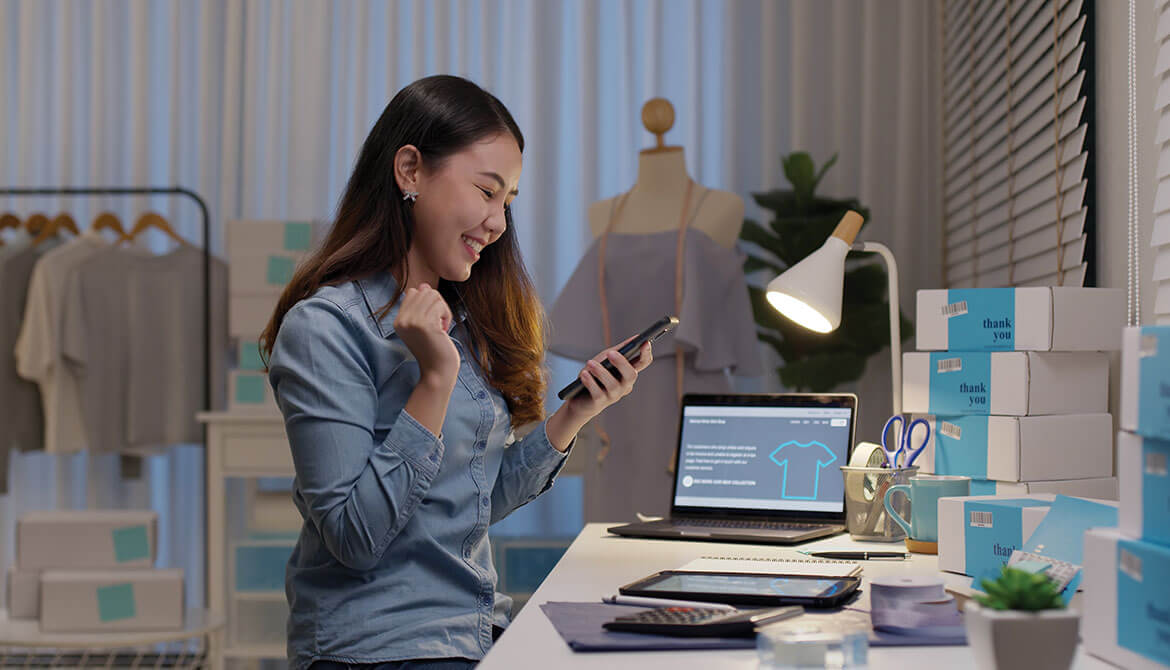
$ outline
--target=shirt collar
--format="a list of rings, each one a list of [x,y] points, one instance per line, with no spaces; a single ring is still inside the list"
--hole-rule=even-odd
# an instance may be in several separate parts
[[[362,295],[369,318],[374,321],[382,337],[389,338],[395,334],[394,322],[401,305],[401,299],[389,309],[381,319],[377,319],[376,314],[387,305],[394,296],[398,287],[397,282],[389,271],[381,271],[371,276],[354,281]],[[453,312],[453,318],[448,330],[449,335],[455,326],[466,319],[466,309],[461,306]]]

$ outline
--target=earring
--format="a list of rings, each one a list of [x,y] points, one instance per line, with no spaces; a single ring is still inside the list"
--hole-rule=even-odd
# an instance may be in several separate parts
[[[408,191],[410,190],[404,192],[403,200],[408,200],[412,203],[415,202],[419,194],[417,191]]]

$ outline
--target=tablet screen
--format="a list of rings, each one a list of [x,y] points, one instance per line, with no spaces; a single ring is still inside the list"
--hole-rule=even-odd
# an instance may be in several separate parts
[[[803,597],[810,598],[831,596],[837,593],[843,586],[843,581],[836,579],[784,577],[761,575],[702,574],[669,574],[660,579],[640,585],[640,590],[650,592],[679,592],[773,596]]]

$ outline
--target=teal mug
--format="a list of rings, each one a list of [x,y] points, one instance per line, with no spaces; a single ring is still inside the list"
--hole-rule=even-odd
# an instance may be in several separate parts
[[[905,530],[909,539],[920,543],[936,543],[938,536],[938,501],[940,497],[970,495],[970,478],[962,476],[919,475],[909,478],[909,485],[900,484],[889,487],[885,494],[883,502],[886,511],[895,522]],[[891,496],[901,490],[911,501],[911,518],[909,522],[897,513],[891,505]]]

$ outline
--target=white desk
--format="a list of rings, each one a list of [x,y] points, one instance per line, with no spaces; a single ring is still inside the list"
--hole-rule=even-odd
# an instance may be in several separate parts
[[[632,539],[609,535],[604,529],[615,524],[588,524],[478,668],[482,670],[513,670],[517,668],[602,668],[606,670],[666,668],[673,670],[723,668],[757,669],[757,657],[755,649],[706,651],[573,653],[538,607],[548,601],[599,601],[603,595],[615,594],[617,587],[660,570],[675,568],[703,555],[782,556],[802,557],[794,548],[722,543]],[[875,670],[932,667],[953,669],[975,668],[969,649],[965,647],[886,647],[869,649],[869,667]],[[863,579],[888,574],[937,574],[937,556],[914,555],[909,561],[864,561]],[[803,545],[799,549],[897,550],[903,546],[853,542],[846,534]],[[1085,670],[1113,667],[1080,651],[1073,668]],[[947,583],[965,585],[970,579],[942,572]],[[863,593],[857,606],[868,609],[868,591],[863,580]]]

